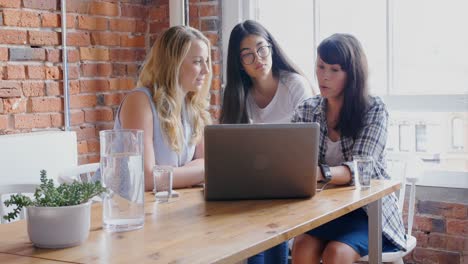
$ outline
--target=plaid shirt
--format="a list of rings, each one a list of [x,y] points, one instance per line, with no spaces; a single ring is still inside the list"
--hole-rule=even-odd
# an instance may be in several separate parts
[[[364,122],[364,127],[355,138],[341,136],[341,149],[345,160],[342,164],[348,167],[354,177],[354,172],[352,158],[353,155],[365,155],[372,156],[375,162],[374,171],[372,178],[377,179],[391,179],[385,170],[385,146],[387,138],[387,127],[388,113],[382,100],[377,97],[369,97],[369,107],[365,115]],[[325,163],[325,154],[327,151],[327,145],[325,141],[328,133],[327,129],[326,112],[326,100],[320,96],[316,96],[306,100],[298,106],[292,119],[292,122],[317,122],[320,126],[320,144],[319,163]],[[382,198],[382,230],[384,235],[392,242],[401,249],[405,250],[406,245],[405,232],[401,215],[398,211],[396,195],[393,193]],[[353,185],[355,181],[351,180],[350,184]],[[367,212],[367,206],[362,208]]]

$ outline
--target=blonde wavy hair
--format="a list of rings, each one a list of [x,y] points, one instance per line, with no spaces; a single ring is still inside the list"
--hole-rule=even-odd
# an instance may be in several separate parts
[[[174,26],[165,31],[155,42],[143,66],[139,76],[138,87],[144,86],[152,90],[153,98],[159,118],[161,127],[170,146],[175,152],[179,153],[182,149],[184,137],[183,127],[181,118],[182,106],[185,103],[189,119],[192,123],[192,134],[190,140],[190,144],[195,144],[199,141],[203,134],[204,126],[211,123],[211,117],[207,110],[209,106],[209,91],[212,77],[211,64],[211,57],[210,53],[211,49],[209,40],[199,31],[193,28],[186,26]],[[208,46],[208,66],[209,72],[202,89],[198,92],[188,92],[184,98],[182,88],[179,82],[180,70],[182,63],[188,52],[193,41],[201,40]]]

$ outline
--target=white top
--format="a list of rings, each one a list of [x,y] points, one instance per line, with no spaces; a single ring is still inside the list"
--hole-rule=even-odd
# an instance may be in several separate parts
[[[325,163],[329,166],[338,166],[342,164],[345,161],[341,147],[341,140],[334,142],[328,137],[324,137],[327,145],[327,150],[325,154]]]
[[[262,108],[258,107],[250,93],[247,96],[247,112],[250,119],[250,123],[290,123],[293,114],[296,106],[304,100],[312,96],[312,88],[306,79],[302,76],[298,74],[289,72],[281,71],[279,77],[278,87],[272,100],[266,107]]]

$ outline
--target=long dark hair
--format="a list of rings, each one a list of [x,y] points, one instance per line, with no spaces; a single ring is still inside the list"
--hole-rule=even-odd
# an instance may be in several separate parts
[[[323,61],[328,64],[339,64],[342,70],[347,73],[347,80],[344,89],[344,100],[343,105],[340,111],[338,125],[334,128],[340,131],[341,135],[355,138],[364,125],[364,115],[369,103],[368,100],[368,89],[367,85],[368,71],[367,60],[361,45],[359,41],[354,36],[347,34],[334,34],[322,41],[318,47],[318,54]]]
[[[247,20],[236,25],[231,32],[228,46],[227,67],[227,83],[224,92],[223,103],[221,111],[220,123],[248,123],[249,119],[246,108],[246,100],[248,92],[251,88],[252,84],[252,80],[242,68],[240,57],[240,45],[243,39],[249,35],[256,35],[262,37],[271,45],[272,51],[272,74],[278,78],[280,70],[301,74],[300,70],[290,61],[268,30],[259,23],[251,20]]]

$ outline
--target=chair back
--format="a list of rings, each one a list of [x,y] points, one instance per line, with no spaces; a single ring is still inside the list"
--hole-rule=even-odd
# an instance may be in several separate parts
[[[4,204],[4,201],[9,199],[12,194],[23,194],[31,196],[34,193],[37,186],[36,184],[12,184],[10,185],[1,185],[0,188],[0,224],[7,223],[7,222],[8,221],[3,218],[3,216],[14,210],[10,207],[6,207]],[[14,221],[25,218],[24,217],[24,210],[21,210],[20,217],[19,219],[15,219]]]

